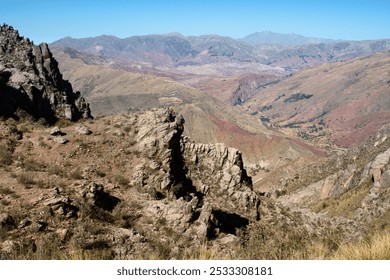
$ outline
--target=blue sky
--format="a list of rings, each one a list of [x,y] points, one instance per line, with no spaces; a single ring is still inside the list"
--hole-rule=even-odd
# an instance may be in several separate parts
[[[117,36],[121,38],[137,35],[158,34],[173,32],[179,32],[185,35],[217,34],[237,38],[241,38],[254,32],[261,31],[271,31],[283,33],[294,33],[314,37],[355,40],[390,38],[390,0],[324,0],[320,1],[312,0],[285,1],[281,0],[211,0],[207,1],[201,0],[164,0],[159,1],[147,0],[108,0],[104,1],[96,0],[51,0],[29,1],[23,0],[0,0],[0,24],[4,22],[13,26],[19,30],[20,34],[31,39],[36,43],[44,42],[51,42],[66,36],[71,36],[77,38],[95,36],[104,34]]]

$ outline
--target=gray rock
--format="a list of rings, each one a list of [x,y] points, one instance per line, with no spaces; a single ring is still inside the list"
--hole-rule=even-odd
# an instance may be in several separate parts
[[[50,131],[50,135],[55,136],[63,135],[63,133],[58,126],[53,127]]]
[[[58,143],[59,144],[65,144],[69,142],[66,138],[61,136],[58,136],[53,138],[54,142]]]
[[[88,135],[92,134],[92,130],[91,132],[90,130],[87,126],[83,125],[79,126],[77,126],[75,130],[77,131],[75,132],[81,135]]]
[[[59,237],[62,242],[63,240],[63,242],[68,240],[69,239],[71,235],[69,230],[68,229],[64,229],[60,228],[61,229],[57,229],[56,232]]]
[[[380,184],[382,189],[385,189],[390,188],[390,170],[386,170],[388,171],[385,171],[382,175],[380,179]]]
[[[32,221],[28,218],[24,218],[24,219],[20,221],[19,226],[19,228],[24,228],[32,224]]]

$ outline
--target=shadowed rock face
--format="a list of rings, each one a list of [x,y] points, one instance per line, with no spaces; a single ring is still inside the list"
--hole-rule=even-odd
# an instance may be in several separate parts
[[[4,24],[0,29],[0,115],[7,117],[21,118],[20,117],[30,116],[37,119],[42,118],[51,123],[55,122],[58,118],[65,118],[74,121],[84,118],[90,118],[91,114],[88,103],[81,97],[79,92],[73,92],[72,85],[67,81],[63,80],[62,75],[59,70],[57,61],[55,60],[46,43],[42,43],[38,47],[28,40],[18,35],[20,34],[10,26]]]

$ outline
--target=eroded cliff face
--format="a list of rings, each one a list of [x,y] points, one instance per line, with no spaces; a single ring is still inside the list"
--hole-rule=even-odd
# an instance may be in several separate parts
[[[66,118],[74,121],[84,118],[90,118],[91,114],[89,106],[79,92],[74,93],[70,83],[64,80],[58,68],[58,64],[52,55],[46,43],[43,43],[38,46],[34,45],[31,41],[20,36],[19,33],[10,26],[4,24],[0,29],[0,115],[7,117],[23,117],[30,116],[37,119],[42,118],[51,123],[55,122],[58,118]]]

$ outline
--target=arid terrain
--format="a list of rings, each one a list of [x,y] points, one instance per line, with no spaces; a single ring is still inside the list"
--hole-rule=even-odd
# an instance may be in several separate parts
[[[257,33],[240,40],[214,35],[187,37],[177,34],[139,36],[122,39],[110,36],[81,39],[64,38],[49,46],[44,43],[37,46],[7,25],[2,25],[0,34],[0,259],[390,259],[390,125],[390,78],[388,40],[354,42],[325,40],[269,33]]]

